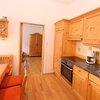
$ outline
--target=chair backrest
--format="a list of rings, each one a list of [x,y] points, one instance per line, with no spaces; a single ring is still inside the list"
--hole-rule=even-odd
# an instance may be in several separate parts
[[[25,66],[24,70],[22,83],[22,87],[25,87],[26,82],[27,78],[27,71]]]
[[[12,65],[13,61],[13,55],[0,55],[0,64],[6,64],[4,63]]]
[[[24,60],[24,66],[22,74],[23,79],[22,77],[22,96],[21,100],[25,100],[22,98],[24,98],[25,88],[27,77],[27,71],[26,66],[26,62]]]
[[[24,61],[24,67],[22,73],[23,80],[22,81],[22,87],[25,88],[25,86],[27,78],[27,73],[28,75],[26,65],[26,61]]]

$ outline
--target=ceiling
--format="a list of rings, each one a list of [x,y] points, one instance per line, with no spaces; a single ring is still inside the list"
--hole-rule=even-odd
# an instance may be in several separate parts
[[[76,1],[74,0],[50,0],[53,1],[63,3],[71,3],[72,1]]]

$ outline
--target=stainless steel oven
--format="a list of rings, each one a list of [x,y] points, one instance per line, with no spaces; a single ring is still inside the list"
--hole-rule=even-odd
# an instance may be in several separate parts
[[[63,58],[61,64],[61,74],[71,83],[72,83],[73,73],[73,63]]]

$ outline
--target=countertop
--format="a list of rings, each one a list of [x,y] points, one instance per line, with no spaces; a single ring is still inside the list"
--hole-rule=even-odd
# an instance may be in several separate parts
[[[95,64],[91,65],[86,63],[86,61],[80,58],[73,56],[66,57],[68,56],[64,57],[61,58],[65,58],[70,61],[75,65],[79,67],[92,74],[100,78],[100,64]]]

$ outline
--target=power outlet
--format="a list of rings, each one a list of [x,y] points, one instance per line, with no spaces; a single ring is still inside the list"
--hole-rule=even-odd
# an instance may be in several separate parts
[[[78,48],[78,52],[79,51],[82,49]]]

